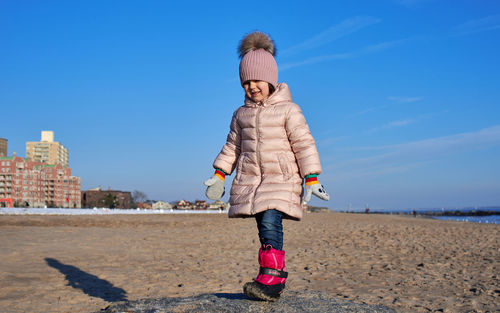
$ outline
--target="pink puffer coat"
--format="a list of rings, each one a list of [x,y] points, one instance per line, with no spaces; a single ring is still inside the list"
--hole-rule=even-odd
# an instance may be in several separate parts
[[[245,105],[239,108],[234,112],[226,142],[213,165],[227,173],[232,173],[236,167],[236,173],[230,193],[230,206],[229,217],[247,217],[269,209],[276,209],[286,214],[290,218],[300,220],[302,216],[302,208],[300,202],[302,191],[302,180],[307,174],[321,174],[321,167],[319,157],[314,140],[299,106],[292,102],[291,95],[288,87],[285,83],[281,83],[269,98],[258,104],[246,98]]]

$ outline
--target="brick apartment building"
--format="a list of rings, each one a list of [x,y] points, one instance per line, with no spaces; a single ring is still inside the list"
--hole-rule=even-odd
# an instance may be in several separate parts
[[[0,157],[4,157],[7,156],[7,139],[3,138],[0,138]]]
[[[87,190],[81,192],[82,207],[89,208],[97,207],[100,208],[105,207],[109,208],[113,208],[132,209],[132,199],[131,192],[107,189],[109,190],[102,190],[99,186],[98,188]]]
[[[50,164],[33,161],[15,155],[10,157],[0,157],[0,198],[5,199],[11,199],[15,206],[45,207],[81,208],[81,182],[80,178],[71,175],[71,169],[60,164]]]

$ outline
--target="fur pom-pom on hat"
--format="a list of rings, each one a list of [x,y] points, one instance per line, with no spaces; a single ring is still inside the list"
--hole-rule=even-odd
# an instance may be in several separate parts
[[[252,80],[258,80],[267,82],[271,84],[276,88],[278,83],[278,71],[277,64],[274,58],[276,54],[276,50],[274,42],[267,34],[256,31],[245,36],[240,42],[238,47],[238,51],[241,59],[239,68],[240,76],[240,81],[242,85],[247,81]]]
[[[238,48],[239,57],[241,58],[249,52],[254,50],[263,49],[268,52],[274,57],[276,56],[276,48],[274,42],[270,37],[270,36],[262,32],[256,31],[245,36],[240,42]]]

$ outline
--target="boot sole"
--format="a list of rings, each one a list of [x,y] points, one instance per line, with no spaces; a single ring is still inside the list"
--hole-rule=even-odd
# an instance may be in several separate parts
[[[260,300],[269,301],[273,302],[279,299],[280,296],[275,297],[268,295],[264,293],[257,287],[252,283],[246,283],[243,288],[244,292],[248,297],[255,298]]]

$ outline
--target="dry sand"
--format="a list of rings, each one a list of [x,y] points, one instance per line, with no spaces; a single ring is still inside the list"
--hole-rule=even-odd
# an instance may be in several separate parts
[[[105,307],[111,302],[126,299],[176,297],[208,293],[240,293],[242,285],[256,275],[258,242],[255,221],[251,219],[228,219],[226,215],[193,215],[69,216],[0,216],[0,312],[93,312]],[[361,303],[383,304],[402,312],[500,312],[499,262],[500,258],[500,225],[451,222],[399,216],[328,213],[306,214],[302,222],[285,221],[285,244],[287,268],[290,274],[287,287],[292,290],[318,290]]]

